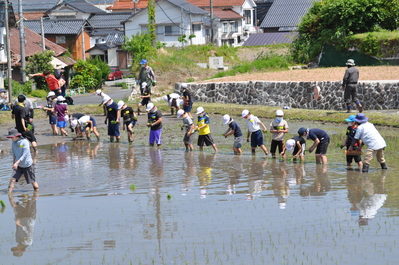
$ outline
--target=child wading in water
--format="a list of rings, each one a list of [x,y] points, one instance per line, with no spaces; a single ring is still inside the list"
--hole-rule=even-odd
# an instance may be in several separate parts
[[[363,164],[362,161],[359,149],[359,142],[358,142],[354,139],[358,126],[354,119],[355,119],[355,115],[351,115],[344,121],[347,121],[349,126],[347,127],[346,136],[347,136],[341,147],[342,148],[346,146],[347,147],[346,156],[347,166],[351,166],[352,160],[354,160],[358,165],[359,170],[362,169]],[[352,148],[352,152],[348,150],[353,142],[355,142],[355,143]]]
[[[193,151],[193,143],[195,128],[193,121],[186,111],[182,110],[184,109],[180,109],[177,113],[177,118],[183,118],[183,126],[185,127],[186,131],[185,135],[184,136],[183,141],[185,145],[186,151]]]
[[[241,149],[242,145],[242,137],[243,135],[241,130],[237,123],[227,114],[226,113],[223,117],[223,122],[224,124],[228,124],[229,127],[223,136],[226,138],[230,135],[234,135],[234,139],[233,150],[235,155],[243,154]]]

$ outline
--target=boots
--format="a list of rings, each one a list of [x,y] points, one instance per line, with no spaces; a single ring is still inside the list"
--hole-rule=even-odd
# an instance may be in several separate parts
[[[386,163],[382,163],[380,164],[382,169],[388,169],[386,165]]]
[[[364,163],[363,165],[362,172],[368,172],[369,168],[369,164]]]

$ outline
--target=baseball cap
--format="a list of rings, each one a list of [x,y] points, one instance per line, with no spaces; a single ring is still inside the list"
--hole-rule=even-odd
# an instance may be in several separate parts
[[[181,86],[183,88],[187,88],[187,83],[182,83]]]
[[[179,109],[177,112],[177,118],[179,118],[184,114],[184,110],[183,109]]]
[[[21,132],[20,134],[17,129],[14,128],[10,130],[8,134],[8,135],[5,136],[8,138],[12,138],[16,137],[21,136]]]
[[[303,127],[299,129],[298,132],[298,133],[301,137],[305,131],[306,133],[307,129]]]
[[[276,112],[276,116],[284,116],[284,112],[281,110],[277,110]]]
[[[149,62],[145,59],[142,59],[140,63],[141,64],[145,64]]]
[[[142,88],[145,88],[147,86],[147,82],[143,82],[142,84]]]
[[[286,148],[289,152],[293,153],[294,148],[295,144],[295,140],[293,139],[289,139],[286,143]]]
[[[72,120],[71,123],[72,130],[73,129],[75,129],[78,123],[78,120],[74,119],[76,120]]]
[[[204,112],[204,108],[202,107],[198,107],[196,111],[196,114],[200,114],[200,113]]]
[[[148,103],[146,109],[147,112],[151,110],[153,107],[154,109],[154,104],[152,103]]]
[[[57,99],[57,101],[65,101],[65,98],[62,96],[58,96]]]
[[[125,102],[121,100],[117,103],[118,107],[118,110],[122,108],[125,103],[123,103]]]
[[[108,96],[106,97],[104,97],[103,100],[103,104],[107,103],[111,98]]]
[[[345,120],[345,121],[350,122],[354,122],[355,120],[356,115],[355,117],[355,115],[351,115],[346,119]]]
[[[102,93],[103,92],[99,89],[97,90],[96,91],[96,95],[98,95]]]
[[[228,124],[230,120],[230,116],[227,114],[226,113],[223,117],[223,122],[224,124]]]
[[[53,96],[55,96],[55,92],[51,91],[48,93],[48,97]]]
[[[246,109],[242,111],[242,117],[244,117],[248,115],[249,114],[249,110],[246,110]]]

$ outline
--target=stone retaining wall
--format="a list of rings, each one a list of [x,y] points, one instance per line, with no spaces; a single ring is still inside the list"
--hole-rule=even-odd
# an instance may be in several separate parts
[[[332,82],[328,81],[316,82],[292,82],[250,81],[244,81],[240,82],[229,82],[223,83],[219,82],[209,83],[189,83],[188,87],[192,93],[193,97],[195,101],[213,103],[217,102],[222,103],[234,103],[246,105],[262,105],[295,108],[346,110],[346,106],[343,101],[343,91],[341,87],[342,82]],[[357,93],[359,98],[363,105],[365,110],[399,109],[399,80],[392,80],[390,81],[363,81],[358,83],[357,88]],[[313,89],[317,84],[321,89],[321,97],[318,101],[312,100]],[[180,84],[175,84],[175,92],[180,93]]]

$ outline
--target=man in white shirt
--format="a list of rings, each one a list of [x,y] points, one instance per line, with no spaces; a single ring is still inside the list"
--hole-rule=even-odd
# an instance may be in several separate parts
[[[360,150],[362,147],[362,143],[368,146],[363,160],[363,167],[362,172],[368,172],[369,166],[372,159],[376,156],[377,160],[380,164],[382,169],[387,169],[387,168],[384,156],[384,150],[386,146],[386,142],[385,141],[373,124],[368,122],[368,119],[365,114],[359,112],[354,119],[359,125],[356,132],[354,138],[359,141]],[[353,142],[348,150],[351,150],[355,142]]]

